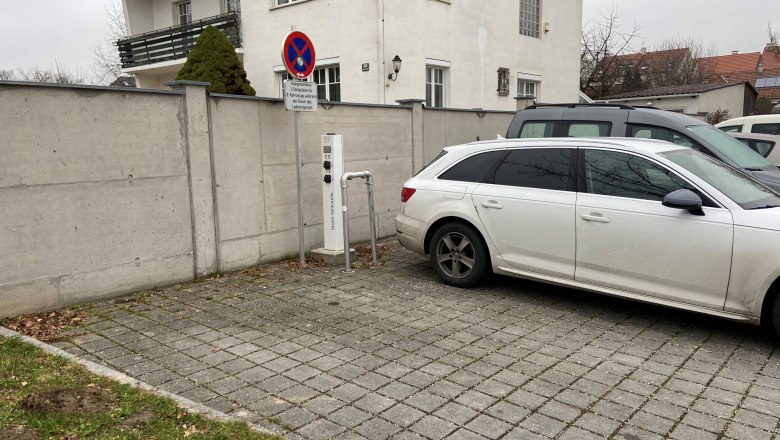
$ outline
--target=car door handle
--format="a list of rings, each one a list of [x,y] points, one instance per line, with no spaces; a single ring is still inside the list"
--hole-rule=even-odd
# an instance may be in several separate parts
[[[600,214],[592,213],[590,214],[585,214],[581,216],[582,219],[588,221],[603,223],[610,223],[610,219],[607,218]]]
[[[503,209],[503,205],[499,203],[496,201],[491,200],[486,202],[482,202],[481,205],[486,208],[499,209]]]

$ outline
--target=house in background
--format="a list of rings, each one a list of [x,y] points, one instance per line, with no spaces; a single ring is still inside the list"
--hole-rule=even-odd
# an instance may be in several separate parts
[[[707,71],[711,82],[728,83],[748,82],[755,88],[759,95],[768,98],[776,105],[780,102],[780,52],[775,44],[768,43],[763,52],[755,52],[742,54],[736,51],[729,55],[725,55],[705,58],[700,61],[702,68]]]
[[[758,94],[753,86],[749,82],[728,83],[711,83],[653,88],[633,92],[621,93],[606,97],[597,102],[608,102],[614,104],[624,104],[636,106],[652,106],[657,108],[686,114],[706,120],[707,114],[721,110],[728,110],[732,118],[748,115],[754,112]]]
[[[424,99],[428,107],[478,108],[514,111],[521,102],[533,100],[548,102],[576,102],[579,98],[579,57],[583,0],[556,2],[537,0],[393,0],[371,1],[339,0],[265,0],[240,3],[236,0],[122,0],[130,37],[118,43],[125,73],[135,74],[139,88],[159,88],[175,76],[204,26],[213,25],[224,31],[235,47],[259,96],[281,97],[281,83],[287,77],[280,56],[283,38],[292,30],[303,31],[314,41],[317,57],[317,68],[310,79],[319,84],[320,98],[324,100],[394,105],[400,99]],[[400,71],[395,75],[392,61],[397,55],[402,61]]]

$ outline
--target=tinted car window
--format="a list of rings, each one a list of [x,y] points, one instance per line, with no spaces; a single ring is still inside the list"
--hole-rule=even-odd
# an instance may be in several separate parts
[[[569,122],[564,127],[564,137],[609,137],[612,123],[606,122]]]
[[[719,129],[725,132],[741,132],[742,128],[742,125],[739,125],[735,126],[727,126],[719,127]]]
[[[584,175],[585,189],[587,193],[647,200],[660,201],[668,194],[679,189],[686,189],[695,190],[678,176],[669,170],[641,157],[625,153],[599,150],[582,150],[583,154]]]
[[[513,149],[496,170],[493,184],[563,191],[570,190],[573,182],[573,175],[574,149],[542,148],[534,149]]]
[[[780,123],[771,123],[767,124],[753,124],[751,131],[752,133],[769,134],[777,134],[780,130]]]
[[[439,176],[439,180],[448,180],[479,183],[483,182],[489,171],[493,169],[498,161],[505,155],[506,150],[499,150],[482,153],[468,157],[447,170]]]
[[[549,121],[532,121],[523,123],[519,138],[541,138],[552,137],[554,133],[555,122]]]

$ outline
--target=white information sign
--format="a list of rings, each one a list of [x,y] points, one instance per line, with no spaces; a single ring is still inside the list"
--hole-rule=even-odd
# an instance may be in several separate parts
[[[285,107],[287,111],[310,112],[314,112],[318,110],[318,103],[317,84],[309,81],[284,80],[284,95]]]

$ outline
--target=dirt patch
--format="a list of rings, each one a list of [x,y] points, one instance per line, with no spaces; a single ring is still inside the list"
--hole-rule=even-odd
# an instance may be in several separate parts
[[[37,432],[32,429],[22,425],[10,425],[0,429],[0,440],[35,440],[39,438]]]
[[[85,319],[85,313],[81,310],[67,309],[30,315],[22,315],[14,318],[10,318],[0,322],[0,324],[12,330],[44,342],[55,342],[67,339],[64,335],[64,332],[83,324]]]
[[[111,398],[103,391],[91,389],[87,390],[69,390],[61,389],[29,395],[22,400],[19,405],[22,410],[42,414],[93,414],[107,412],[112,406]]]
[[[130,430],[141,429],[150,423],[155,417],[153,413],[148,411],[144,411],[139,413],[133,414],[128,417],[124,420],[120,426],[121,429]]]
[[[368,263],[372,263],[372,250],[370,245],[360,244],[362,245],[354,245],[357,261],[364,260]],[[391,243],[377,243],[377,256],[380,260],[387,254],[393,250],[393,247]]]

